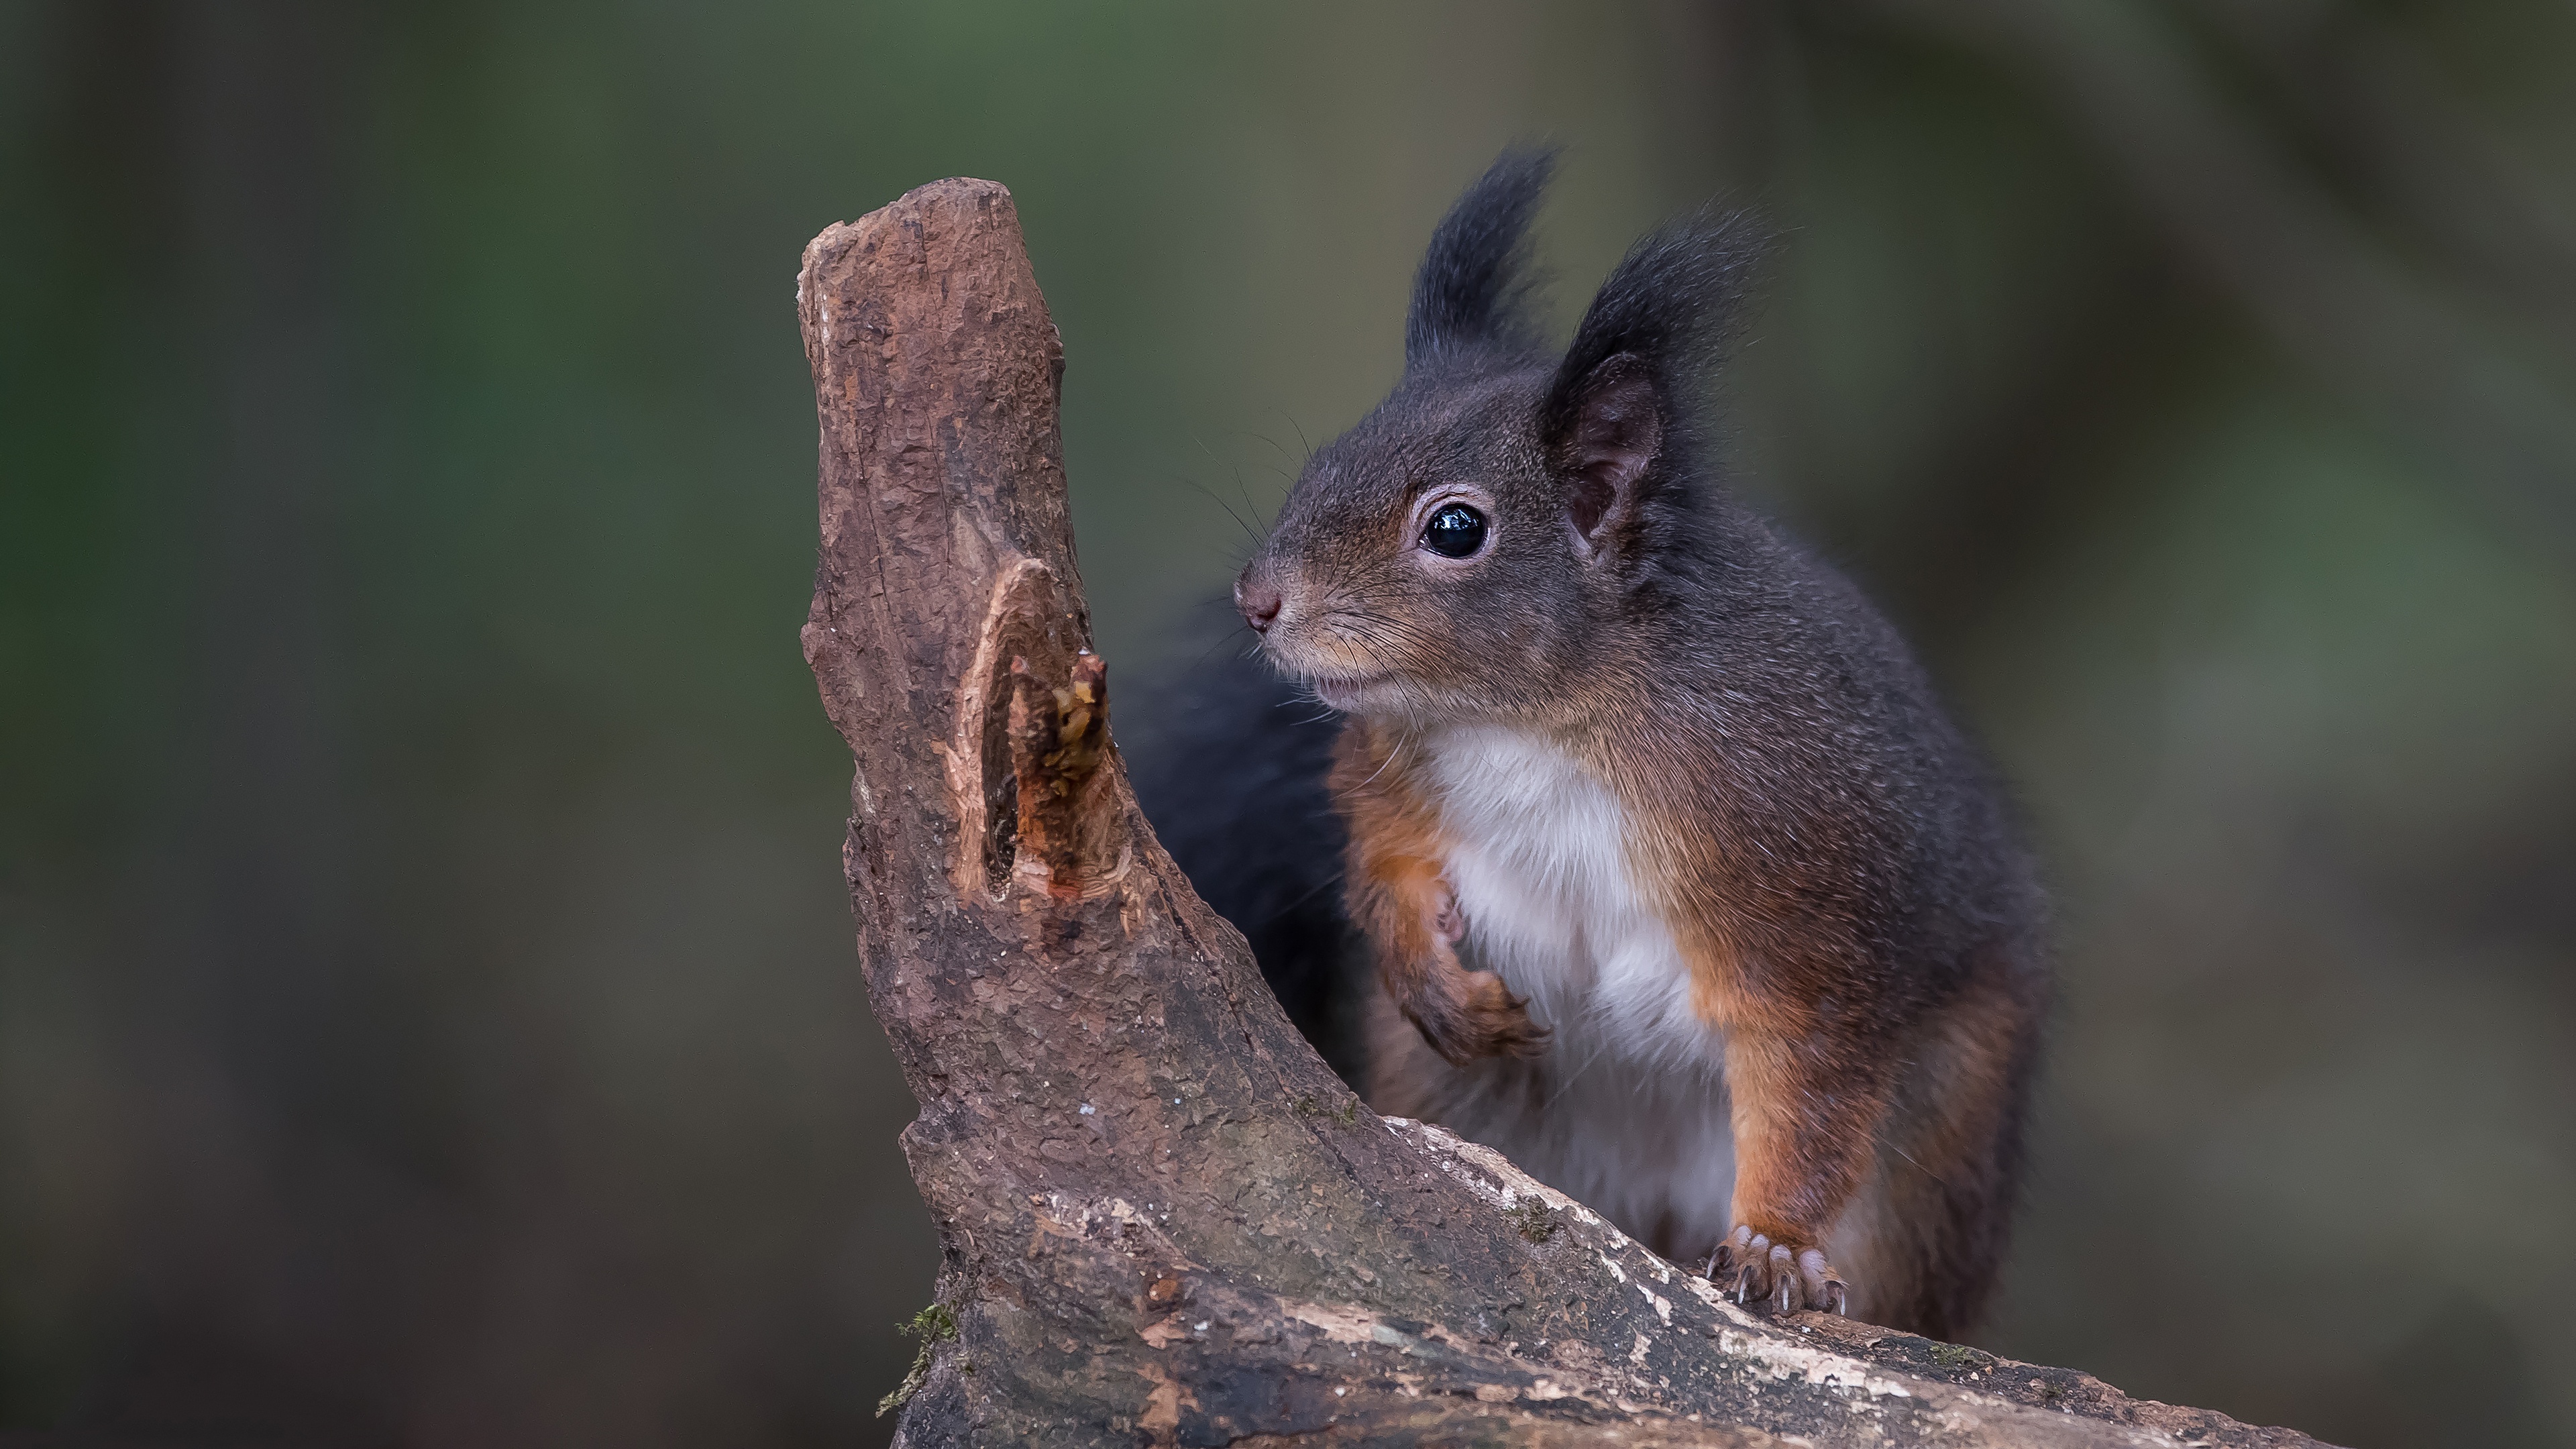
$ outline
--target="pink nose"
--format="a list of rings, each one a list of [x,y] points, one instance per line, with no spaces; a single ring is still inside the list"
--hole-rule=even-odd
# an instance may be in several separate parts
[[[1235,590],[1235,598],[1239,609],[1248,625],[1257,632],[1266,632],[1276,620],[1282,605],[1281,595],[1276,588],[1260,584],[1248,584],[1238,581]]]

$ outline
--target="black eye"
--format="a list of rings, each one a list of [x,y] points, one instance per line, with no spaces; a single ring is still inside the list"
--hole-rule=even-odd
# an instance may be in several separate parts
[[[1431,516],[1424,529],[1422,543],[1433,551],[1449,558],[1465,558],[1475,553],[1483,544],[1486,533],[1486,519],[1480,511],[1461,502],[1441,505]]]

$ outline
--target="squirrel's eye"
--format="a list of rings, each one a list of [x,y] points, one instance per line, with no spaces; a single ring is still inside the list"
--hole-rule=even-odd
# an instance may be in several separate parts
[[[1477,552],[1486,538],[1486,519],[1480,511],[1462,503],[1451,503],[1442,506],[1433,513],[1425,526],[1422,538],[1423,546],[1449,558],[1465,558]]]

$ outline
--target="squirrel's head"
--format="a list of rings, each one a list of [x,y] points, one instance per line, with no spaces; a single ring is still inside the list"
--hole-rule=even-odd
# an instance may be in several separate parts
[[[1707,487],[1696,446],[1702,379],[1758,247],[1734,219],[1696,218],[1640,241],[1600,290],[1561,358],[1540,343],[1524,315],[1526,233],[1552,164],[1546,152],[1507,152],[1454,206],[1437,230],[1418,275],[1406,331],[1406,371],[1396,389],[1355,429],[1315,452],[1283,505],[1272,533],[1236,582],[1235,600],[1275,668],[1306,681],[1326,705],[1361,714],[1427,719],[1518,715],[1568,683],[1701,551]]]

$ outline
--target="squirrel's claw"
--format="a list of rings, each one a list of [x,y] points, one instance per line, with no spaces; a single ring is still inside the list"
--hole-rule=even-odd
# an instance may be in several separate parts
[[[1808,1248],[1797,1255],[1797,1277],[1803,1281],[1807,1305],[1840,1316],[1848,1316],[1849,1287],[1818,1248]]]
[[[1803,1308],[1848,1315],[1849,1286],[1816,1246],[1793,1246],[1740,1224],[1708,1257],[1701,1272],[1742,1306],[1766,1302],[1774,1312],[1789,1313]]]
[[[1802,1305],[1803,1291],[1799,1276],[1786,1261],[1787,1249],[1774,1247],[1775,1260],[1772,1266],[1773,1286],[1771,1300],[1773,1312],[1783,1314],[1795,1311]]]

